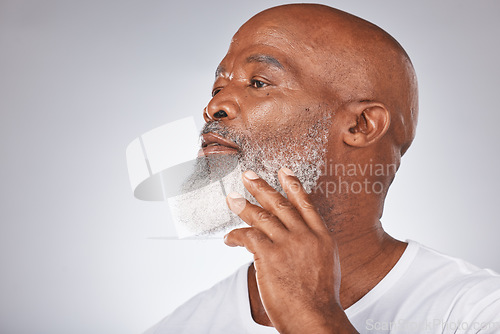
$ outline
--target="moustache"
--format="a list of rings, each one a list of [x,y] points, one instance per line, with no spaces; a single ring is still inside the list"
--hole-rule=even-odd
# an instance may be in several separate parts
[[[218,121],[212,121],[205,124],[202,129],[200,135],[209,133],[213,133],[218,135],[233,142],[240,147],[247,141],[246,136],[233,129],[232,129]]]

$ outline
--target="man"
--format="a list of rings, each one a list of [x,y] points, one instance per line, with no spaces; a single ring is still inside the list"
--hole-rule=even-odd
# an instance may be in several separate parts
[[[237,154],[247,171],[243,176],[243,185],[254,198],[249,202],[238,193],[230,193],[227,198],[228,207],[243,219],[250,227],[233,230],[225,236],[225,243],[230,246],[243,246],[254,255],[254,263],[210,289],[193,298],[151,329],[149,333],[343,333],[370,332],[421,333],[500,333],[500,278],[497,274],[477,268],[463,261],[442,255],[414,242],[400,242],[385,233],[380,222],[385,197],[402,158],[414,138],[418,111],[417,82],[411,61],[401,46],[388,34],[373,24],[341,11],[322,5],[301,4],[275,7],[258,14],[245,23],[234,36],[227,54],[217,69],[212,98],[203,114],[207,124],[203,132],[205,155]]]

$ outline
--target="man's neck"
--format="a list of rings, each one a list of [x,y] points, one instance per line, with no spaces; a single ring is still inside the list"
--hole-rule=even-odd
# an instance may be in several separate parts
[[[357,235],[346,242],[337,241],[340,255],[342,277],[341,281],[340,296],[340,300],[343,308],[346,309],[358,301],[378,284],[392,269],[399,260],[406,249],[407,243],[396,240],[381,229],[375,233],[368,233],[365,235]]]
[[[372,224],[373,228],[367,230],[363,233],[359,233],[359,229],[354,233],[349,233],[345,230],[337,229],[336,233],[332,232],[338,245],[342,274],[340,294],[340,300],[343,308],[346,309],[352,305],[360,299],[372,289],[385,277],[398,261],[406,248],[407,244],[391,237],[382,230],[379,222]],[[273,326],[267,315],[261,301],[256,280],[255,269],[252,263],[248,271],[248,287],[251,310],[254,321],[262,325],[269,326]],[[353,231],[353,228],[347,230]]]

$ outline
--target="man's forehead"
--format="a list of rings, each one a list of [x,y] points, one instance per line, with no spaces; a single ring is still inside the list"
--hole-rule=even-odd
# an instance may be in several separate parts
[[[290,36],[289,32],[285,29],[274,26],[264,26],[254,30],[249,29],[246,27],[239,30],[232,39],[228,52],[217,69],[216,74],[216,78],[224,73],[231,72],[234,65],[263,64],[278,70],[293,72],[301,57],[304,57],[304,49],[298,41]]]
[[[227,54],[220,64],[219,68],[216,72],[216,78],[226,71],[231,72],[231,68],[235,62],[248,63],[247,59],[253,55],[259,55],[253,58],[254,62],[263,63],[271,66],[277,64],[276,68],[284,69],[290,72],[299,71],[303,69],[307,70],[313,62],[318,63],[322,53],[324,54],[325,45],[315,45],[313,35],[310,29],[302,24],[293,24],[292,20],[279,22],[271,20],[267,21],[260,18],[256,19],[252,19],[243,25],[233,37]]]

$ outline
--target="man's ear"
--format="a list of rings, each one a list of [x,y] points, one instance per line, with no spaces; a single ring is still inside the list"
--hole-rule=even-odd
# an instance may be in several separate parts
[[[343,141],[348,145],[356,147],[366,147],[377,141],[386,133],[389,128],[391,119],[390,113],[383,104],[376,102],[356,102],[351,104],[347,107],[348,119],[348,130],[344,132]]]

